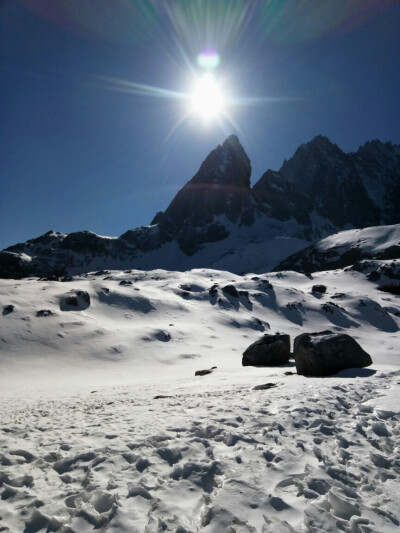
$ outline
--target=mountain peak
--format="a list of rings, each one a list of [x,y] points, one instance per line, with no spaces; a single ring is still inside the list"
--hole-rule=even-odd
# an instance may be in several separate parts
[[[202,164],[199,170],[189,183],[193,184],[198,183],[206,183],[210,185],[214,188],[221,186],[239,187],[250,190],[250,180],[251,170],[250,161],[244,149],[236,135],[232,134],[221,144],[216,147],[207,157]]]
[[[216,217],[223,216],[232,223],[250,225],[254,219],[251,196],[250,181],[251,168],[249,159],[236,135],[230,135],[222,144],[217,146],[206,158],[195,175],[177,194],[164,213],[158,213],[151,224],[158,224],[162,233],[176,236],[181,247],[188,253],[193,253],[203,242],[220,239],[229,234],[228,229]],[[194,235],[199,233],[198,228],[202,228],[203,235],[199,242],[194,242]]]

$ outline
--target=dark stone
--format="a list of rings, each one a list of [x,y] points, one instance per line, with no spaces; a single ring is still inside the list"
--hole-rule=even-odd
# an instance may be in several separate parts
[[[57,315],[50,310],[44,310],[44,309],[36,312],[36,316],[39,317],[44,317],[55,316]]]
[[[360,368],[368,366],[372,364],[372,359],[350,335],[333,333],[329,331],[321,331],[323,332],[305,333],[297,336],[294,341],[294,354],[297,373],[301,375],[314,376],[326,376],[335,374],[342,370],[349,368]]]
[[[209,293],[210,297],[214,297],[218,294],[218,290],[217,289],[218,285],[214,284],[209,290]]]
[[[285,334],[278,334],[274,335],[266,334],[263,337],[248,347],[243,354],[242,363],[243,366],[275,366],[285,364],[289,361],[290,353],[290,336]]]
[[[323,294],[326,293],[327,287],[324,285],[314,285],[312,288],[312,293],[319,293]]]
[[[267,384],[262,384],[254,387],[253,390],[265,390],[273,388],[277,386],[277,384],[273,383],[265,383]]]
[[[76,295],[74,296],[72,296],[66,297],[65,301],[66,305],[73,306],[77,307],[78,305],[78,300]]]
[[[210,369],[199,370],[195,372],[195,376],[202,376],[207,375],[213,372],[213,369],[217,367],[214,367]]]
[[[128,280],[124,280],[120,281],[119,285],[124,286],[128,286],[132,285],[132,282]]]
[[[173,398],[173,396],[167,395],[157,395],[152,399],[162,399]]]
[[[84,291],[77,291],[76,296],[81,299],[88,305],[90,305],[90,296],[88,292]]]
[[[75,291],[75,293],[65,297],[64,301],[66,306],[61,302],[61,310],[68,310],[68,307],[76,307],[81,310],[85,309],[90,306],[90,296],[88,292],[84,291]]]
[[[239,294],[236,288],[232,285],[228,285],[224,287],[223,286],[222,291],[225,293],[235,298],[239,298]]]
[[[3,315],[7,315],[13,312],[15,308],[14,305],[10,304],[3,307]]]

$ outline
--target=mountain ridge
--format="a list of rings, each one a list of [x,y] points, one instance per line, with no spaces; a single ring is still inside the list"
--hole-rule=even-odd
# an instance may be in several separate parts
[[[251,163],[237,136],[231,135],[208,155],[195,175],[178,192],[164,212],[157,213],[150,225],[128,230],[118,237],[103,237],[88,231],[65,234],[51,231],[39,237],[11,246],[0,252],[0,277],[59,276],[82,273],[103,268],[165,268],[177,270],[198,267],[229,268],[231,259],[232,270],[239,272],[273,267],[290,255],[320,239],[341,230],[400,223],[400,146],[375,140],[367,142],[355,152],[345,153],[326,137],[320,135],[299,146],[292,157],[284,162],[278,171],[268,169],[251,188]]]

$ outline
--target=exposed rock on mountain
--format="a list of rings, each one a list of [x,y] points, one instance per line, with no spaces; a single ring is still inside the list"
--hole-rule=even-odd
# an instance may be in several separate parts
[[[108,268],[137,268],[148,269],[161,268],[179,270],[202,267],[226,269],[235,272],[269,270],[289,255],[305,247],[309,243],[343,229],[400,223],[400,146],[374,141],[365,144],[355,153],[346,154],[325,137],[317,136],[310,142],[299,147],[292,158],[285,162],[279,171],[268,170],[254,186],[250,187],[251,163],[236,136],[231,135],[206,158],[196,175],[181,189],[164,212],[160,212],[154,217],[151,226],[128,230],[118,238],[102,237],[88,231],[76,232],[68,235],[51,231],[42,236],[0,251],[0,278],[18,278],[29,276],[59,277]],[[313,271],[321,250],[317,247],[301,253],[286,263],[280,263],[278,268],[292,268]],[[363,256],[357,246],[339,264],[350,264]],[[328,258],[322,253],[322,263]],[[328,261],[334,269],[334,261]]]
[[[195,253],[203,243],[218,241],[230,235],[228,229],[219,221],[214,218],[224,215],[228,221],[240,225],[251,225],[254,220],[254,214],[250,186],[250,180],[251,168],[249,159],[235,134],[231,135],[224,143],[211,152],[202,164],[196,175],[180,190],[164,213],[159,212],[153,220],[151,224],[158,224],[162,235],[167,241],[176,238],[182,250],[189,255]]]
[[[357,167],[353,155],[344,153],[334,144],[325,137],[317,136],[311,142],[301,145],[291,159],[284,162],[279,172],[267,171],[254,187],[254,195],[256,200],[263,205],[266,213],[273,218],[280,220],[287,220],[292,217],[297,220],[300,224],[311,225],[313,213],[325,218],[335,228],[343,228],[347,225],[362,227],[377,225],[381,223],[380,208],[370,197],[363,183],[362,167]],[[364,157],[360,156],[360,161],[364,161]]]

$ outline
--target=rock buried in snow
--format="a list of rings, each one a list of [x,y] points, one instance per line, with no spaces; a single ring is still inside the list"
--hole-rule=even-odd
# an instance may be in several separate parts
[[[216,366],[215,366],[210,369],[207,369],[199,370],[195,372],[195,376],[202,376],[207,375],[213,372],[213,370],[217,368]]]
[[[46,309],[43,309],[36,312],[36,314],[37,317],[47,317],[56,316],[56,314],[50,310]]]
[[[274,335],[266,334],[263,337],[248,347],[243,354],[242,363],[243,366],[274,366],[284,364],[288,362],[290,355],[290,336],[285,334],[278,334]]]
[[[78,291],[73,291],[68,295],[61,299],[60,306],[61,310],[72,310],[73,308],[77,308],[74,310],[84,310],[90,306],[90,296],[88,292],[84,291],[76,290]]]
[[[265,390],[276,387],[278,385],[275,383],[268,383],[264,384],[258,385],[253,388],[253,390]]]
[[[360,368],[368,366],[372,364],[372,359],[350,335],[333,333],[329,331],[323,331],[314,333],[305,333],[296,337],[294,341],[294,354],[297,373],[301,375],[316,376],[326,376],[335,374],[342,370],[349,368]]]

